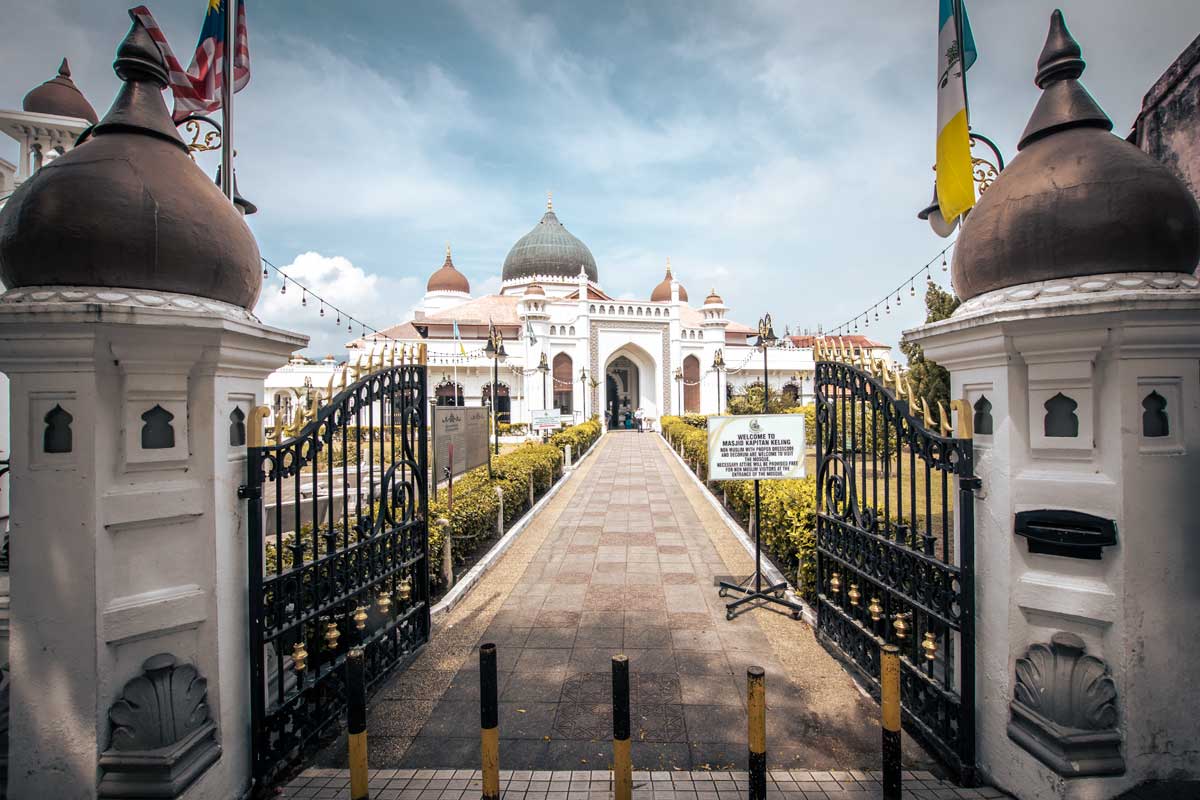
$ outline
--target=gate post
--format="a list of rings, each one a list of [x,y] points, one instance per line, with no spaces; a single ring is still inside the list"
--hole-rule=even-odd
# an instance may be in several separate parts
[[[1021,154],[982,195],[955,244],[951,277],[961,302],[950,318],[905,332],[905,339],[951,372],[950,394],[963,427],[973,427],[976,481],[961,480],[957,497],[961,558],[974,563],[975,611],[964,605],[962,664],[973,658],[982,681],[962,688],[963,703],[975,691],[977,763],[984,776],[1011,795],[1034,800],[1117,797],[1145,780],[1200,780],[1200,763],[1175,743],[1200,741],[1200,718],[1180,690],[1192,684],[1200,645],[1200,621],[1195,612],[1195,576],[1200,570],[1193,491],[1200,466],[1200,376],[1200,285],[1193,273],[1200,253],[1200,207],[1171,169],[1113,135],[1105,113],[1077,80],[1085,67],[1080,48],[1056,10],[1037,69],[1037,84],[1044,89],[1020,145]],[[973,576],[964,570],[964,593]]]
[[[92,798],[114,796],[238,797],[250,787],[250,747],[246,523],[238,488],[245,480],[247,425],[262,396],[264,377],[307,343],[307,337],[264,326],[250,313],[261,287],[262,266],[252,235],[242,219],[170,137],[174,128],[159,95],[167,74],[145,29],[137,22],[117,52],[116,68],[123,84],[113,109],[88,140],[35,174],[10,199],[0,221],[0,261],[7,290],[0,298],[0,369],[10,377],[12,410],[11,680],[8,796]],[[159,726],[127,722],[133,706],[175,723]],[[113,746],[114,719],[125,719],[120,750]],[[194,767],[179,786],[174,770],[180,761]]]

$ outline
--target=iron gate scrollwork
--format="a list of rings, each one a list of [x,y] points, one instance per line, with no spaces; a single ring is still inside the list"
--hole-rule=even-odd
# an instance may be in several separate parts
[[[247,462],[248,479],[242,493],[249,501],[249,583],[253,770],[257,781],[264,782],[337,727],[347,705],[343,663],[352,646],[364,647],[368,687],[411,658],[430,635],[427,515],[427,371],[423,349],[393,351],[388,366],[383,355],[368,358],[368,367],[348,367],[353,384],[342,374],[342,390],[311,390],[289,428],[280,418],[274,444],[250,441]]]
[[[977,487],[970,434],[955,439],[944,404],[938,404],[940,425],[902,377],[860,351],[827,349],[822,355],[845,360],[821,360],[816,363],[818,628],[822,642],[878,688],[880,646],[896,644],[901,650],[901,705],[906,725],[969,783],[974,780],[975,747],[974,702],[974,560],[973,489]]]

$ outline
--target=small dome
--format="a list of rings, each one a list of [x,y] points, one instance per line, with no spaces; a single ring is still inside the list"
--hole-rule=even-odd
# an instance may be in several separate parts
[[[460,292],[469,294],[470,290],[469,282],[465,275],[458,271],[452,262],[450,246],[447,244],[445,260],[442,266],[432,274],[427,283],[427,292],[440,291],[447,291]]]
[[[503,281],[538,276],[550,276],[572,281],[577,278],[582,266],[591,282],[598,282],[598,270],[593,256],[585,244],[566,230],[554,213],[552,203],[548,202],[546,211],[537,226],[515,243],[507,255],[503,265],[502,276]]]
[[[252,309],[262,286],[262,267],[256,241],[241,215],[190,157],[170,118],[162,93],[167,84],[167,67],[163,55],[144,26],[131,14],[135,23],[118,49],[114,68],[123,83],[111,109],[84,142],[40,169],[19,187],[0,213],[0,278],[8,287],[53,286],[120,287],[196,295]]]
[[[651,302],[669,302],[671,299],[671,285],[673,278],[670,260],[668,257],[666,268],[665,277],[653,290],[650,298]],[[688,295],[686,290],[681,283],[679,289],[679,300],[683,302],[688,302]]]
[[[72,81],[68,60],[63,58],[57,76],[35,88],[25,95],[22,105],[23,111],[83,119],[93,124],[98,121],[97,113]]]
[[[534,283],[529,286],[525,291],[525,296],[546,296],[545,290],[540,284]]]
[[[705,305],[724,305],[724,302],[720,295],[717,294],[715,288],[713,288],[705,300]]]
[[[1039,59],[1036,83],[1043,91],[1018,146],[1019,153],[990,186],[964,221],[953,259],[953,285],[963,301],[996,289],[1038,281],[1125,271],[1193,273],[1200,258],[1200,209],[1191,193],[1167,168],[1134,145],[1111,134],[1112,122],[1078,80],[1084,68],[1081,50],[1065,26],[1061,12],[1053,12],[1048,39]]]

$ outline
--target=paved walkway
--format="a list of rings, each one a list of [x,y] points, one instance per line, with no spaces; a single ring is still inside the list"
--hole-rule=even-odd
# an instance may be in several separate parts
[[[399,674],[372,699],[368,729],[371,767],[386,769],[479,768],[478,643],[495,642],[499,653],[501,766],[513,770],[602,770],[611,760],[611,656],[622,652],[631,659],[634,768],[642,770],[745,770],[746,754],[745,676],[748,665],[761,665],[767,673],[769,763],[772,769],[876,770],[879,762],[878,710],[816,641],[809,626],[771,609],[756,609],[727,622],[715,581],[746,574],[752,560],[656,434],[616,433],[605,436],[594,453],[449,618],[411,668]],[[932,766],[922,750],[906,745],[906,768],[924,769]],[[338,743],[321,759],[321,766],[344,767],[345,743]]]

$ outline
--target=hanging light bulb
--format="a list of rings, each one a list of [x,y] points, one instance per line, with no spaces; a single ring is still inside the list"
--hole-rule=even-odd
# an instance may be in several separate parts
[[[890,301],[885,301],[885,314],[890,315]]]
[[[287,282],[285,278],[281,284],[280,294],[286,294],[286,290]]]
[[[340,309],[336,314],[335,324],[339,325],[340,327]]]
[[[306,293],[307,292],[302,292],[302,306],[307,306]]]
[[[325,316],[325,312],[324,307],[322,302],[320,307],[320,311],[319,316],[323,317]]]
[[[268,267],[264,265],[263,270],[263,274],[264,278],[269,277],[269,274]]]
[[[348,333],[352,333],[352,327],[350,323],[348,321],[347,329]]]
[[[910,297],[915,297],[915,288],[911,279],[910,282]]]
[[[897,306],[901,306],[901,296],[900,292],[897,292],[896,300],[897,302]]]
[[[877,321],[879,320],[879,316],[877,308],[877,305],[875,308],[875,320]]]
[[[948,270],[947,261],[945,254],[943,252],[942,257],[942,268],[943,272]]]

